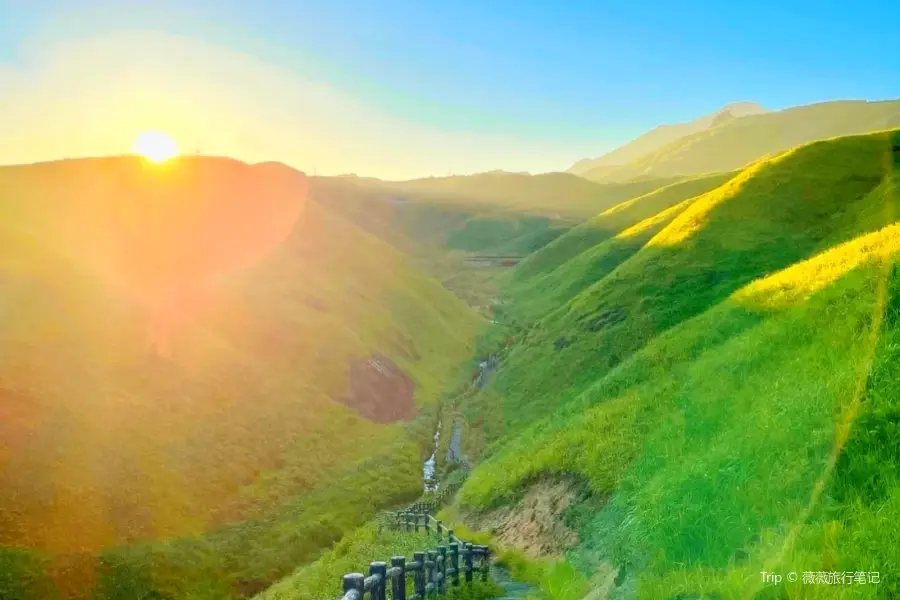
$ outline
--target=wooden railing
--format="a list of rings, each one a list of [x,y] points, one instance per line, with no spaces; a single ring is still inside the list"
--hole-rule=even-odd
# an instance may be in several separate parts
[[[394,515],[401,515],[408,513],[434,515],[446,502],[454,496],[462,484],[461,482],[453,484],[441,486],[435,495],[430,500],[421,500],[416,502],[411,505],[404,511],[392,513]]]
[[[419,532],[421,523],[427,536],[433,529],[438,537],[438,545],[432,550],[414,552],[412,561],[407,562],[405,556],[393,556],[388,567],[386,562],[378,561],[370,563],[368,577],[361,573],[349,573],[342,577],[343,600],[364,600],[367,593],[371,600],[387,600],[387,590],[390,589],[391,600],[420,600],[444,594],[449,586],[458,587],[463,583],[472,584],[476,570],[481,572],[482,580],[487,581],[489,570],[489,550],[487,546],[475,545],[460,540],[438,520],[429,514],[404,511],[395,514],[403,516],[397,521],[396,526],[410,532]],[[412,594],[407,595],[408,578],[411,574]]]

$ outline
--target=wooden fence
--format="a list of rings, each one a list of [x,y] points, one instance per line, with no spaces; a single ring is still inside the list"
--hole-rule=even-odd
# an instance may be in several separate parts
[[[438,543],[434,549],[415,552],[412,561],[408,562],[404,556],[391,557],[389,568],[386,562],[378,561],[370,563],[368,577],[361,573],[349,573],[342,577],[343,600],[364,600],[367,593],[371,600],[387,600],[387,590],[390,589],[391,600],[420,600],[444,594],[450,585],[454,587],[474,582],[476,570],[481,573],[482,580],[487,581],[489,570],[489,550],[487,546],[475,545],[460,540],[438,520],[428,513],[415,513],[410,510],[397,513],[396,528],[405,528],[409,532],[420,532],[420,527],[428,536],[433,530],[437,535]],[[412,594],[407,595],[408,583],[412,584]]]
[[[446,485],[441,486],[435,495],[428,500],[420,500],[413,504],[404,511],[390,513],[396,517],[408,513],[432,515],[450,499],[454,496],[463,483],[459,482],[454,484]]]

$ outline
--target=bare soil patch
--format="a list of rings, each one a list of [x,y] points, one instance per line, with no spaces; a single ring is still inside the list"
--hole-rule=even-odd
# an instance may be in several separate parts
[[[348,392],[344,399],[344,403],[355,410],[362,417],[380,423],[390,423],[402,420],[408,420],[416,415],[417,409],[414,399],[414,382],[392,360],[385,356],[377,354],[365,359],[351,359],[349,366],[349,375]]]
[[[577,497],[573,484],[566,479],[535,482],[527,491],[524,497],[514,506],[501,508],[476,516],[469,516],[466,520],[476,529],[490,532],[501,546],[519,550],[530,558],[557,558],[579,541],[577,533],[564,523],[564,511]]]

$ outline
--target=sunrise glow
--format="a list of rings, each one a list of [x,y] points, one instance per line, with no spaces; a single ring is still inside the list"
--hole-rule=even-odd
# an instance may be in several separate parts
[[[133,149],[134,153],[142,156],[148,160],[155,163],[161,163],[177,156],[178,152],[177,144],[170,136],[161,132],[150,131],[139,134],[133,145]]]

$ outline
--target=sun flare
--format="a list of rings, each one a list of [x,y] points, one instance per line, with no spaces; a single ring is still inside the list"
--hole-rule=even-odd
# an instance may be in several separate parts
[[[140,134],[135,141],[133,145],[133,149],[134,153],[142,156],[148,160],[155,163],[161,163],[178,156],[178,149],[174,140],[168,135],[162,132],[148,131]]]

